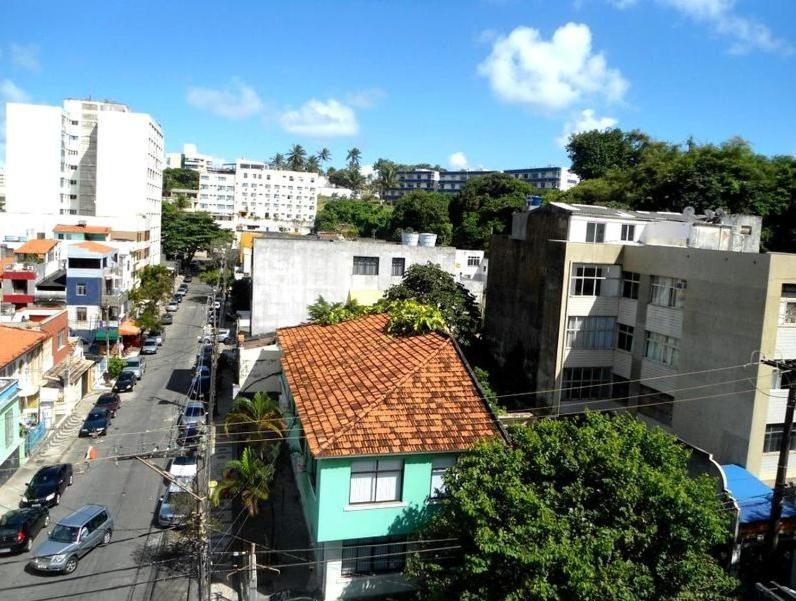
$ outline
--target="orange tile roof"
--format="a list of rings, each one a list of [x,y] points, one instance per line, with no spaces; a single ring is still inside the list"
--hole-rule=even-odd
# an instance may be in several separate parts
[[[84,241],[86,242],[81,242],[74,245],[75,246],[92,252],[103,253],[103,254],[116,251],[114,248],[106,245],[91,241]]]
[[[1,368],[48,338],[48,334],[41,332],[5,326],[0,326],[0,368]]]
[[[58,244],[58,240],[48,239],[34,239],[28,241],[14,251],[17,254],[45,254],[47,253]]]
[[[104,233],[107,234],[111,232],[111,228],[106,226],[97,226],[67,225],[62,224],[54,226],[56,227],[52,230],[56,233],[85,233],[100,234]]]
[[[283,351],[282,366],[313,456],[347,456],[464,450],[480,439],[501,434],[495,418],[489,410],[457,348],[449,337],[435,333],[408,337],[394,337],[386,334],[387,315],[375,315],[331,326],[309,325],[278,329],[277,338]]]

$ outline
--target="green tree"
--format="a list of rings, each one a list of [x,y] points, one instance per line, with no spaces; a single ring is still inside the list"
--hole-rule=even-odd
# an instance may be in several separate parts
[[[349,149],[346,156],[346,161],[349,169],[356,170],[358,171],[362,154],[361,149],[354,147]]]
[[[129,298],[132,304],[133,313],[139,326],[145,329],[156,329],[159,325],[159,313],[158,304],[168,298],[173,291],[173,278],[171,273],[164,265],[147,265],[138,272],[138,284],[129,292]]]
[[[199,172],[190,169],[178,168],[165,168],[162,172],[163,181],[162,188],[163,196],[170,197],[172,189],[182,189],[199,190]]]
[[[398,184],[398,166],[390,160],[380,159],[373,165],[377,173],[376,186],[382,199],[385,198],[389,190],[397,188]]]
[[[409,336],[434,332],[446,332],[447,328],[445,320],[439,308],[410,299],[394,301],[386,305],[386,309],[389,315],[389,320],[387,328],[388,333],[395,336]]]
[[[336,231],[352,237],[376,237],[385,238],[388,234],[389,224],[392,208],[377,203],[353,199],[334,199],[329,201],[316,213],[315,226],[316,231]]]
[[[556,601],[567,598],[585,601],[732,600],[737,582],[723,571],[713,552],[730,541],[730,515],[716,491],[716,481],[706,476],[691,478],[687,467],[689,452],[672,436],[657,428],[650,428],[629,416],[610,417],[592,413],[576,419],[540,420],[529,426],[510,429],[511,445],[493,439],[461,457],[446,479],[447,493],[422,530],[421,540],[456,539],[456,553],[418,553],[410,559],[408,572],[420,586],[420,598],[429,600],[460,599],[471,601]]]
[[[126,365],[126,360],[120,357],[109,357],[107,363],[107,369],[109,377],[113,379],[117,378],[122,371]]]
[[[451,201],[449,207],[450,219],[453,225],[453,243],[458,248],[488,250],[492,234],[504,233],[510,230],[513,213],[526,207],[526,197],[536,192],[529,184],[502,173],[495,173],[469,180]]]
[[[316,153],[317,158],[321,163],[325,163],[331,160],[331,151],[325,147]]]
[[[180,260],[183,265],[190,263],[197,251],[210,251],[229,243],[234,237],[233,233],[227,230],[222,230],[209,214],[204,212],[183,212],[171,203],[164,202],[162,206],[161,227],[162,249],[166,255]]]
[[[307,155],[306,151],[300,144],[296,144],[291,147],[286,156],[286,165],[289,170],[298,171],[303,171]]]
[[[396,284],[386,291],[384,297],[386,301],[398,301],[411,299],[423,304],[439,308],[447,326],[454,337],[461,343],[467,345],[471,344],[480,326],[480,312],[474,296],[459,283],[452,276],[437,265],[428,264],[414,264],[407,269],[400,284]]]
[[[285,156],[281,153],[276,153],[269,161],[270,166],[274,169],[280,170],[284,169],[286,165]]]
[[[224,419],[225,431],[228,435],[232,432],[240,435],[242,440],[249,441],[253,444],[271,436],[281,438],[285,430],[285,423],[281,416],[277,402],[263,392],[256,392],[252,398],[238,396]]]
[[[594,130],[573,134],[566,147],[568,155],[572,162],[571,170],[583,179],[589,179],[601,177],[607,174],[609,170],[618,168],[622,169],[631,167],[637,163],[644,148],[650,140],[648,136],[636,130],[628,132],[624,132],[617,128],[602,130]]]
[[[325,300],[323,296],[319,296],[314,303],[307,307],[311,323],[322,325],[333,325],[368,314],[371,308],[362,305],[352,300],[345,303],[338,302],[332,303]]]
[[[222,499],[227,495],[239,497],[244,507],[253,518],[259,511],[260,503],[269,499],[271,492],[271,484],[275,471],[273,463],[265,461],[257,450],[251,447],[245,447],[241,455],[240,459],[229,461],[226,465],[224,477],[211,492],[210,500],[216,506],[220,505]]]
[[[321,171],[320,160],[317,156],[311,156],[307,158],[307,159],[304,165],[304,170],[308,172],[312,172],[317,173]]]
[[[453,227],[450,221],[448,213],[449,197],[441,192],[430,192],[423,190],[414,190],[405,194],[395,203],[390,225],[391,231],[410,229],[419,232],[432,232],[438,235],[437,243],[441,245],[450,245]]]

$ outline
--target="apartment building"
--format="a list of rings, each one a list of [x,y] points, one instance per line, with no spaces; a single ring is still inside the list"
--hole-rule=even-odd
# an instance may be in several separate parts
[[[452,247],[434,246],[412,246],[369,239],[348,240],[332,239],[316,235],[299,237],[264,233],[252,240],[253,248],[251,254],[252,292],[251,335],[274,332],[276,328],[297,325],[308,320],[307,307],[322,296],[329,302],[346,302],[353,299],[362,304],[374,304],[388,288],[401,282],[405,270],[414,264],[434,263],[452,275],[480,300],[487,277],[484,261],[484,252],[477,250],[458,250]]]
[[[181,168],[199,171],[205,170],[213,167],[213,160],[212,156],[200,154],[195,144],[184,144],[182,153],[167,153],[167,168]]]
[[[505,170],[504,173],[542,189],[557,189],[563,191],[567,190],[578,184],[580,180],[578,176],[569,170],[562,167],[551,166],[545,167]]]
[[[26,242],[14,250],[11,256],[12,260],[4,265],[0,274],[1,303],[13,305],[15,310],[29,306],[37,300],[36,292],[38,284],[58,271],[63,265],[61,254],[62,250],[57,240],[51,239],[34,239]]]
[[[192,205],[192,210],[207,212],[223,227],[230,229],[234,228],[236,172],[234,166],[230,166],[222,168],[197,168],[200,174],[199,190]]]
[[[625,211],[600,207],[554,203],[516,215],[511,234],[492,237],[484,336],[501,364],[524,375],[527,391],[541,391],[521,399],[545,413],[581,412],[586,407],[632,411],[646,421],[669,430],[686,441],[713,454],[720,463],[738,463],[765,481],[774,477],[789,377],[759,363],[760,357],[796,358],[796,255],[759,252],[761,218],[710,212],[706,215]],[[796,474],[796,456],[790,468]]]
[[[438,190],[445,193],[452,194],[458,193],[470,179],[481,177],[495,173],[499,173],[498,171],[490,170],[461,170],[459,171],[448,171],[440,172],[439,177],[439,183]]]
[[[131,231],[148,230],[153,264],[160,261],[160,228],[162,173],[164,158],[164,143],[162,129],[148,114],[131,112],[126,105],[115,102],[67,99],[61,107],[9,102],[7,109],[6,186],[6,220],[19,218],[31,227],[31,215],[38,220],[45,216],[84,218],[93,216],[117,221],[118,230]],[[3,226],[2,232],[11,231]]]

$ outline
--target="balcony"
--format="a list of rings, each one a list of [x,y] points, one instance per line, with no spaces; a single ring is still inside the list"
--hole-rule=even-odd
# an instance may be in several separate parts
[[[128,295],[127,291],[119,289],[103,289],[101,296],[101,304],[104,306],[113,306],[120,307],[124,305],[128,299]]]

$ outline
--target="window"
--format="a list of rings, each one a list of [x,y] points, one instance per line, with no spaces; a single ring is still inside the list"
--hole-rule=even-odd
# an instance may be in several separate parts
[[[353,275],[378,275],[379,271],[379,257],[373,257],[353,256]]]
[[[395,573],[403,571],[408,550],[405,537],[393,537],[366,538],[343,541],[341,575],[347,577],[370,575],[384,573]]]
[[[562,400],[598,399],[605,398],[610,398],[612,376],[610,367],[577,367],[563,369]]]
[[[405,269],[405,258],[392,258],[392,267],[391,276],[403,276]]]
[[[628,352],[632,352],[634,327],[623,324],[617,324],[617,336],[616,349]]]
[[[574,267],[574,272],[571,279],[571,287],[570,294],[578,296],[600,296],[603,283],[607,278],[607,269],[603,267],[591,265],[579,265]]]
[[[785,309],[783,319],[783,324],[796,324],[796,302],[786,302],[785,305]]]
[[[66,330],[64,329],[60,331],[59,331],[57,335],[57,348],[61,348],[65,345],[66,341]]]
[[[770,424],[766,426],[763,452],[769,453],[772,452],[778,452],[782,443],[782,439],[784,432],[784,424]],[[791,451],[796,450],[796,436],[791,436],[790,449]]]
[[[87,285],[78,283],[77,285],[76,283],[76,295],[79,296],[85,296],[86,294],[86,286]]]
[[[666,307],[681,308],[684,303],[686,284],[685,280],[667,277],[655,276],[651,276],[651,304]]]
[[[646,386],[641,385],[639,389],[638,406],[639,412],[650,417],[664,424],[670,425],[672,422],[674,398],[670,395],[655,390]]]
[[[441,457],[433,459],[431,474],[430,499],[439,499],[447,495],[447,491],[446,486],[444,481],[444,477],[447,471],[455,462],[454,457]]]
[[[677,369],[679,362],[679,339],[654,332],[646,331],[646,341],[645,356],[646,358],[672,367]]]
[[[586,236],[586,242],[592,242],[597,243],[604,242],[605,228],[605,223],[598,223],[590,222],[587,223]]]
[[[374,503],[400,501],[402,497],[402,481],[403,461],[399,459],[392,460],[360,460],[352,462],[351,471],[350,494],[349,500],[350,504],[365,503]]]
[[[479,256],[475,255],[476,256],[468,256],[467,261],[467,265],[470,266],[478,266],[480,263],[481,259]]]
[[[568,318],[566,337],[566,347],[578,349],[610,349],[614,347],[615,317],[578,316]]]
[[[622,224],[621,229],[621,241],[635,241],[635,224]]]
[[[10,409],[4,413],[4,434],[5,442],[4,446],[7,448],[13,445],[14,437],[14,425],[15,427],[13,410]]]
[[[622,296],[625,298],[634,299],[638,299],[639,295],[640,278],[640,274],[636,273],[623,271],[622,275],[623,279]]]
[[[85,307],[77,307],[76,310],[76,317],[78,322],[83,322],[87,321],[87,308]]]

